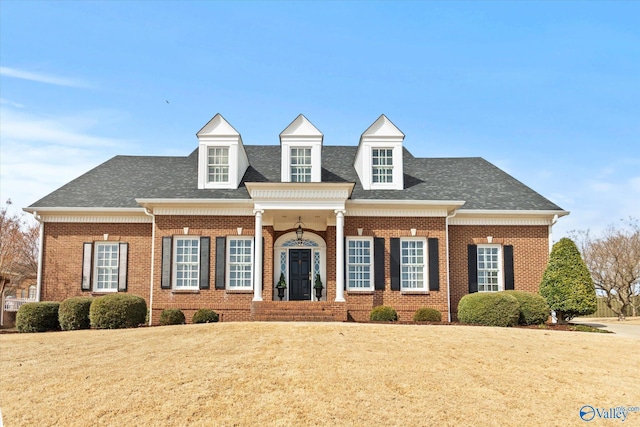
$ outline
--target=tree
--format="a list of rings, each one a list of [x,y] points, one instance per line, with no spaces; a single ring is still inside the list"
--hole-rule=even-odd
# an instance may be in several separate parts
[[[11,214],[8,209],[11,204],[11,200],[8,200],[5,207],[0,208],[0,295],[4,295],[5,288],[12,286],[12,283],[19,283],[27,277],[37,276],[38,260],[38,249],[39,229],[38,225],[29,225],[22,221],[22,217],[18,214]]]
[[[564,323],[579,315],[585,315],[594,313],[596,309],[596,299],[594,283],[575,243],[570,238],[563,238],[553,245],[548,264],[543,276],[540,288],[540,294],[545,298],[551,309],[555,311],[559,323]]]
[[[611,225],[598,237],[592,237],[588,231],[575,233],[579,240],[584,259],[594,281],[598,294],[602,295],[608,307],[618,316],[618,320],[623,321],[630,308],[632,316],[637,316],[640,304],[640,227],[636,219],[632,218],[623,222],[622,228],[617,228]]]

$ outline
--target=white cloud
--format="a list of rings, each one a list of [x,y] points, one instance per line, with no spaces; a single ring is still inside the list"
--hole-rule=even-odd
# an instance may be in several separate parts
[[[131,146],[129,141],[108,138],[97,135],[99,126],[105,119],[103,112],[90,112],[75,116],[42,118],[22,111],[18,112],[3,105],[0,111],[2,122],[0,129],[0,197],[3,202],[10,197],[15,207],[22,208],[28,206],[58,188],[122,151],[125,146]]]
[[[7,105],[16,108],[24,108],[24,105],[2,98],[0,98],[0,104],[5,105]]]
[[[73,87],[91,87],[87,83],[80,80],[77,80],[50,75],[15,69],[15,68],[4,67],[0,66],[0,75],[7,77],[9,77],[37,82],[62,86]]]

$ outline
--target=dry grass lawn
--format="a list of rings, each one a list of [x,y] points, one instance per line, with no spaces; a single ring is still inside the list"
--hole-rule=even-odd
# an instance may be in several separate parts
[[[640,340],[606,334],[486,327],[358,324],[348,323],[274,323],[258,322],[176,326],[118,330],[101,330],[32,334],[0,334],[0,402],[5,426],[86,426],[103,425],[126,426],[182,426],[329,425],[349,426],[390,425],[417,426],[485,426],[584,425],[578,413],[583,404],[603,408],[640,405]],[[640,413],[630,413],[625,425],[640,425]]]

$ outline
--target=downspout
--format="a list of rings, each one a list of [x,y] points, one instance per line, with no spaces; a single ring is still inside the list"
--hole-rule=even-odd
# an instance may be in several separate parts
[[[449,242],[449,219],[453,218],[457,213],[457,209],[454,209],[451,214],[448,214],[445,219],[445,226],[446,236],[445,240],[446,244],[446,254],[447,276],[447,296],[448,316],[448,320],[449,324],[452,320],[451,311],[451,303],[450,280],[450,265]]]
[[[150,277],[150,286],[149,290],[150,294],[149,299],[149,318],[148,323],[150,327],[152,325],[153,301],[153,295],[154,273],[155,249],[155,216],[149,209],[145,207],[144,210],[145,214],[152,217],[152,231],[151,254]]]
[[[558,219],[558,215],[556,214],[551,221],[551,222],[548,227],[548,239],[549,249],[549,253],[551,253],[553,244],[552,237],[552,230],[553,226],[557,223]]]
[[[38,262],[37,278],[36,291],[36,301],[40,301],[41,295],[42,278],[43,262],[44,235],[44,221],[41,216],[37,214],[37,211],[34,211],[32,215],[39,223],[39,239]]]

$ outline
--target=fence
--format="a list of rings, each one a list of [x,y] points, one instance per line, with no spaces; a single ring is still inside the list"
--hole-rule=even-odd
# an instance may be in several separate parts
[[[613,310],[608,307],[604,298],[598,296],[597,301],[597,308],[595,313],[584,317],[616,317],[618,316]],[[637,308],[640,304],[640,295],[636,296],[632,299]],[[631,307],[627,307],[627,313],[624,314],[627,316],[631,316],[633,312]],[[640,309],[636,309],[637,313],[636,315],[640,315]],[[615,306],[619,307],[619,303],[614,301]]]

